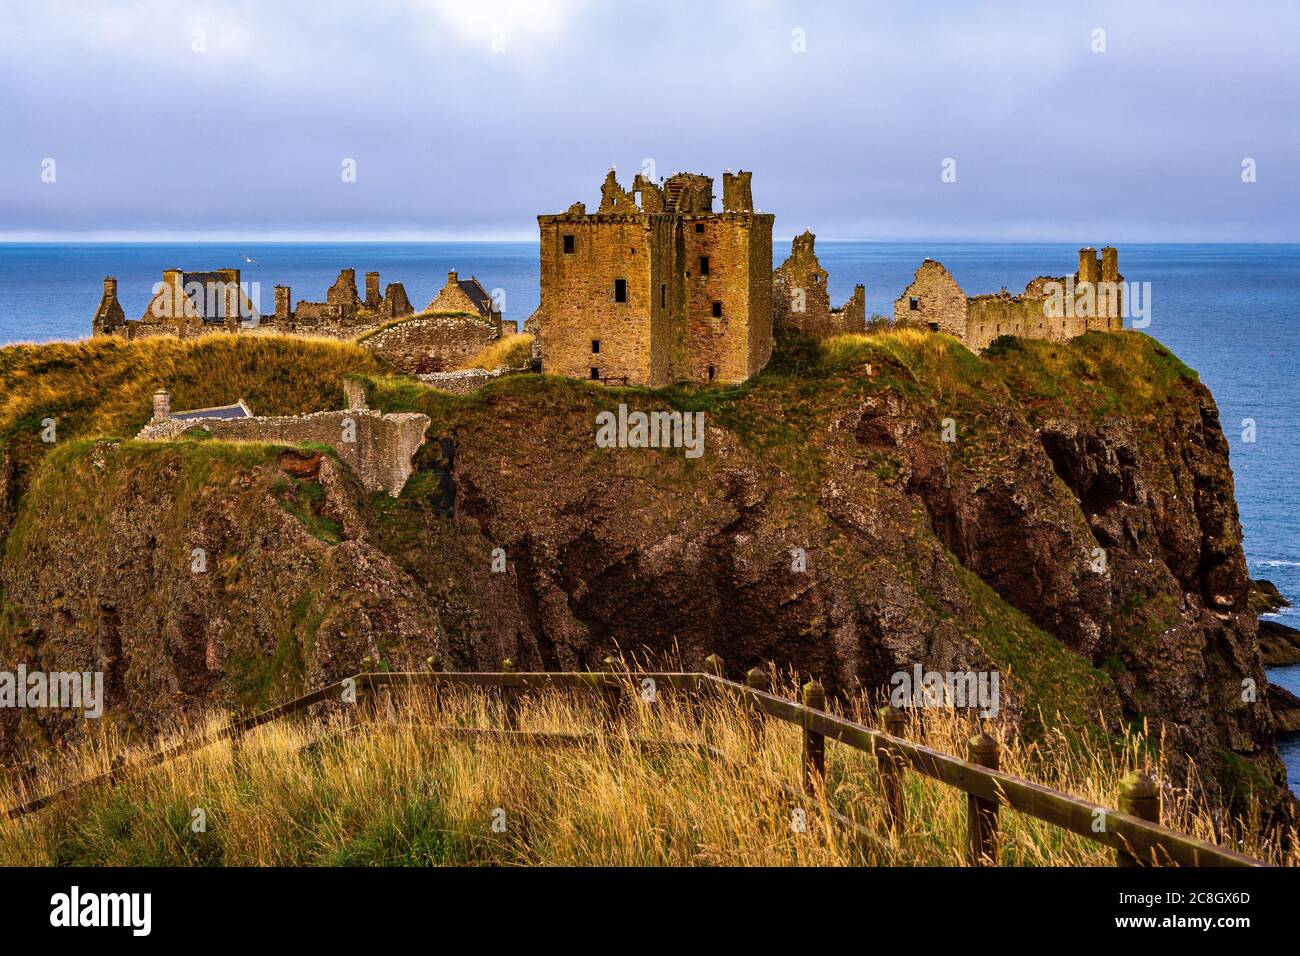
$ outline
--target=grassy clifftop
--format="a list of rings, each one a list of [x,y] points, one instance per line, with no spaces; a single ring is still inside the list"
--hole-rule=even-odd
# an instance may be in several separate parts
[[[156,653],[149,680],[172,681],[183,707],[242,693],[234,676],[261,655],[262,688],[288,686],[267,668],[293,660],[297,687],[346,672],[376,650],[419,662],[432,643],[451,667],[495,667],[504,656],[533,668],[592,666],[616,648],[643,648],[691,666],[717,650],[738,670],[772,660],[844,690],[885,686],[891,673],[913,666],[1002,672],[1009,716],[1031,729],[1062,714],[1073,723],[1160,720],[1177,749],[1211,771],[1246,761],[1264,788],[1280,777],[1267,709],[1232,703],[1244,677],[1264,680],[1253,639],[1227,453],[1208,392],[1170,352],[1141,333],[1089,334],[1066,344],[1004,340],[979,357],[946,336],[904,330],[783,345],[768,368],[743,385],[619,389],[543,375],[512,375],[460,397],[386,374],[365,350],[335,342],[268,337],[126,344],[103,342],[0,350],[3,514],[14,528],[0,578],[6,585],[4,621],[19,621],[38,655],[74,608],[99,655],[122,639],[105,613],[118,569],[69,570],[55,583],[21,569],[62,558],[39,535],[59,533],[69,553],[97,554],[96,526],[137,527],[152,558],[118,549],[137,577],[204,538],[226,575],[274,588],[269,604],[312,624],[310,645],[285,648],[304,629],[266,614],[229,614],[220,587],[131,587],[132,614],[179,628],[183,667],[170,677]],[[160,526],[149,489],[96,491],[53,478],[89,467],[96,437],[128,438],[148,417],[152,390],[169,387],[175,408],[222,404],[243,396],[258,413],[287,414],[339,407],[344,375],[366,379],[373,408],[429,414],[429,437],[403,496],[363,498],[327,456],[319,473],[282,475],[274,457],[203,471],[188,522]],[[690,460],[678,449],[603,449],[593,443],[594,414],[618,405],[705,413],[706,454]],[[187,459],[230,454],[201,441],[185,448]],[[1137,639],[1134,622],[1160,621],[1159,640]],[[129,443],[112,452],[113,474],[126,476]],[[223,657],[224,633],[236,634],[242,660]],[[43,419],[58,421],[58,443],[40,442]],[[238,504],[246,487],[264,488],[262,505]],[[807,570],[791,571],[792,548],[805,553]],[[490,566],[497,551],[507,556],[502,574]]]

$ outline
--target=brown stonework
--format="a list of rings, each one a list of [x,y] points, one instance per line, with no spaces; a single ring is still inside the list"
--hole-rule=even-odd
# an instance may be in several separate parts
[[[363,406],[337,411],[324,411],[298,416],[186,419],[172,417],[156,419],[144,427],[136,437],[143,441],[171,441],[192,430],[206,432],[217,440],[280,443],[293,445],[322,444],[330,446],[352,470],[367,490],[385,492],[396,497],[412,472],[411,458],[423,443],[430,418],[417,413],[382,414]],[[353,392],[348,400],[356,400]]]
[[[997,293],[967,297],[941,263],[926,258],[894,306],[894,322],[912,321],[959,338],[971,351],[981,351],[1002,335],[1064,341],[1088,331],[1117,331],[1123,328],[1123,278],[1118,271],[1117,249],[1106,247],[1099,258],[1093,248],[1080,249],[1078,273],[1069,277],[1037,277],[1028,283],[1024,292],[1014,296],[1004,288]],[[1066,299],[1079,304],[1072,309]],[[1090,302],[1088,309],[1081,306],[1085,300]]]
[[[415,375],[456,369],[475,356],[485,347],[499,338],[499,327],[477,315],[463,313],[423,313],[381,328],[359,340],[359,344],[402,372]]]
[[[748,172],[726,178],[728,210],[713,212],[712,178],[697,174],[676,174],[659,186],[637,175],[629,192],[620,186],[612,170],[602,184],[600,210],[591,214],[578,202],[563,214],[539,216],[541,271],[541,304],[524,328],[535,327],[544,371],[568,376],[657,386],[677,381],[741,382],[766,365],[772,349],[771,233],[774,217],[751,210]]]
[[[327,290],[326,303],[342,306],[349,309],[358,310],[362,304],[357,291],[355,277],[355,269],[347,268],[341,270],[339,275],[334,284]]]
[[[378,293],[379,273],[367,272],[367,299],[363,302],[356,294],[354,269],[343,269],[322,302],[299,301],[294,308],[289,286],[274,286],[274,312],[262,316],[240,286],[240,271],[234,268],[201,273],[164,270],[163,279],[140,320],[126,320],[116,299],[116,280],[106,279],[104,295],[92,321],[93,335],[117,335],[131,340],[162,335],[187,338],[216,332],[326,336],[346,340],[356,339],[386,323],[414,313],[402,283],[389,283],[381,297]]]
[[[821,266],[815,254],[815,237],[809,230],[793,239],[791,256],[773,273],[773,320],[774,334],[779,337],[796,333],[818,337],[854,331],[862,331],[865,327],[865,286],[857,284],[853,295],[843,307],[836,309],[830,307],[827,284],[828,274]]]
[[[184,338],[216,331],[237,331],[244,322],[258,320],[257,308],[242,291],[239,269],[219,269],[206,272],[185,272],[176,268],[163,271],[163,279],[138,322],[127,322],[118,330],[128,338],[161,334]]]
[[[464,313],[475,314],[494,323],[499,323],[501,313],[491,296],[473,275],[468,279],[461,279],[455,270],[450,270],[448,274],[447,282],[426,308],[424,312]]]
[[[386,287],[385,291],[376,308],[376,314],[385,320],[390,320],[413,314],[414,310],[404,288],[401,283],[389,283]]]
[[[127,321],[123,310],[117,298],[117,280],[112,277],[105,277],[103,287],[103,294],[99,305],[92,320],[92,335],[106,335],[116,333],[119,329],[124,328]]]

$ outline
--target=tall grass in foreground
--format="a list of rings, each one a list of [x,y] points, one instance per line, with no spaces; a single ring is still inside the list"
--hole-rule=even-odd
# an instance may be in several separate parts
[[[500,727],[500,703],[487,691],[449,690],[381,693],[378,718],[358,724],[356,707],[263,726],[235,746],[225,741],[158,767],[133,769],[118,786],[91,788],[26,818],[0,821],[0,863],[7,865],[427,865],[431,864],[554,865],[962,865],[966,833],[964,794],[908,772],[905,828],[889,836],[874,758],[828,741],[826,788],[810,798],[799,791],[799,728],[769,719],[756,723],[737,702],[719,697],[695,698],[663,690],[651,704],[630,692],[620,718],[608,723],[597,699],[558,691],[525,696],[519,727],[557,735],[546,742],[506,742],[495,732],[476,738],[467,729]],[[1069,727],[1032,744],[990,726],[1001,742],[1003,770],[1115,807],[1118,781],[1128,770],[1144,767],[1164,779],[1152,742],[1133,735],[1118,752],[1080,752]],[[999,819],[1003,865],[1112,865],[1113,851],[1004,808]],[[1171,826],[1282,863],[1297,864],[1296,853],[1253,837],[1238,845],[1206,812],[1195,810],[1180,787],[1165,788],[1165,821]],[[960,755],[977,724],[955,711],[912,713],[906,736]],[[105,737],[41,772],[46,785],[107,769],[118,742]],[[828,815],[828,808],[862,824],[874,835],[866,838]],[[11,787],[0,798],[10,807],[26,796]],[[195,832],[200,809],[207,827]]]

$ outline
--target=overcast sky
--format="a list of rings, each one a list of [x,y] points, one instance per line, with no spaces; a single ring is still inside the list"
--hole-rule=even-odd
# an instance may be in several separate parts
[[[158,0],[4,0],[0,35],[0,239],[536,238],[536,215],[598,200],[600,179],[612,163],[626,183],[647,162],[660,177],[686,169],[719,177],[724,168],[753,169],[755,205],[776,214],[781,238],[811,226],[821,238],[1103,241],[1295,241],[1300,239],[1300,5],[1294,0],[1224,2],[971,3],[585,2],[581,0],[297,0],[277,3]],[[1246,159],[1255,160],[1256,182],[1241,181]],[[347,161],[355,162],[355,182],[344,182]],[[949,158],[957,181],[942,181]]]

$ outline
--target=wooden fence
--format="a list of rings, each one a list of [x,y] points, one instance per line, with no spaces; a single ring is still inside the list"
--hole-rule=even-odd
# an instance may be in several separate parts
[[[905,714],[893,707],[882,711],[882,730],[827,713],[823,688],[814,680],[802,686],[802,702],[773,696],[767,676],[759,667],[749,671],[743,684],[723,678],[723,661],[714,654],[706,659],[704,673],[618,670],[618,662],[606,658],[608,670],[600,672],[518,672],[508,659],[500,672],[442,672],[432,658],[427,672],[363,672],[258,714],[233,720],[218,731],[157,751],[128,766],[119,756],[109,772],[6,811],[9,818],[30,814],[79,789],[119,781],[130,769],[154,765],[227,738],[234,740],[257,727],[321,704],[353,697],[364,714],[375,715],[378,689],[434,688],[441,685],[498,689],[502,705],[503,733],[544,742],[544,738],[567,735],[519,733],[520,696],[526,691],[556,688],[584,689],[602,696],[607,714],[617,713],[622,695],[635,691],[642,680],[651,679],[657,687],[699,694],[723,694],[739,700],[759,720],[770,717],[802,728],[803,787],[810,795],[818,790],[825,773],[826,740],[871,754],[878,762],[889,829],[901,831],[905,823],[904,778],[910,770],[966,793],[968,830],[967,861],[974,866],[997,864],[999,810],[1007,807],[1114,849],[1118,866],[1266,866],[1265,862],[1160,825],[1160,789],[1149,776],[1135,771],[1121,782],[1120,809],[1111,809],[998,770],[998,741],[983,732],[970,739],[966,760],[903,738]],[[864,830],[841,815],[832,813],[842,823]]]

